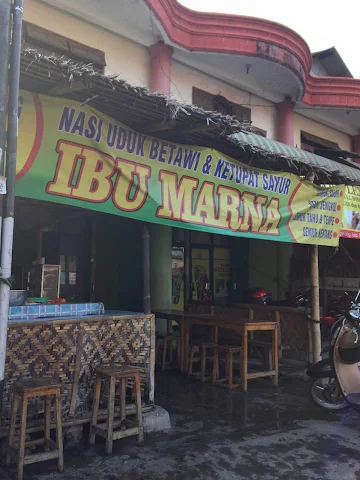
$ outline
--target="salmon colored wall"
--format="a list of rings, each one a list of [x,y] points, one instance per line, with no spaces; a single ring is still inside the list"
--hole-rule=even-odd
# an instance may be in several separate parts
[[[119,74],[124,79],[136,85],[149,85],[150,79],[150,57],[146,48],[121,36],[96,27],[96,26],[89,23],[36,0],[24,0],[24,20],[46,29],[104,52],[107,65],[105,71],[106,74]]]

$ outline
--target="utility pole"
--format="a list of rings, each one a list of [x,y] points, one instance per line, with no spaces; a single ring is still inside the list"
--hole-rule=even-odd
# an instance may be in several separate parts
[[[23,0],[15,0],[12,7],[12,24],[11,47],[9,78],[8,113],[8,128],[7,137],[6,160],[7,194],[6,194],[3,218],[1,250],[1,272],[0,295],[0,402],[2,406],[4,381],[8,319],[9,311],[10,283],[12,263],[13,236],[14,226],[15,190],[16,165],[17,153],[18,127],[18,106],[20,71],[21,47],[22,24],[23,12]]]
[[[0,175],[4,175],[4,162],[7,139],[7,128],[8,82],[9,56],[9,50],[11,26],[11,0],[0,0]],[[0,414],[2,410],[2,403],[4,384],[4,378],[7,332],[7,323],[0,317]],[[2,219],[2,212],[3,204],[2,197],[0,194],[0,245],[1,243]]]
[[[5,156],[7,137],[7,114],[8,92],[8,80],[9,58],[10,33],[11,29],[11,4],[12,0],[0,0],[0,176],[4,176],[4,170],[5,166],[4,162]],[[2,212],[3,204],[3,198],[0,194],[0,245],[1,243]]]

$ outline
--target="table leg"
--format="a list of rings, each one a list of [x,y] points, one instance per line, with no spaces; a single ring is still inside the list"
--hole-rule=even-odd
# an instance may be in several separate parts
[[[119,383],[120,389],[120,419],[122,423],[121,426],[121,430],[125,430],[126,428],[125,422],[126,418],[126,390],[127,386],[126,382],[126,378],[121,378]]]
[[[243,387],[243,391],[247,393],[247,389],[248,377],[247,379],[248,371],[248,331],[246,327],[247,326],[245,326],[242,332],[242,348],[241,363],[240,368],[241,372],[241,376]]]
[[[51,395],[46,395],[44,401],[44,431],[44,437],[46,441],[46,439],[50,439],[50,434],[51,420],[50,415],[51,417],[51,410],[50,412],[51,406]],[[50,449],[48,445],[45,440],[45,443],[45,451],[49,453]]]
[[[272,378],[272,381],[274,386],[278,386],[278,372],[279,368],[278,363],[278,358],[279,354],[278,349],[279,348],[278,343],[278,326],[276,326],[272,332],[272,368],[275,372],[275,374]]]
[[[214,343],[218,344],[219,333],[219,329],[218,327],[214,327],[213,332],[213,339]]]
[[[106,432],[107,433],[106,440],[106,445],[105,449],[107,454],[111,454],[113,447],[113,439],[114,419],[114,415],[115,393],[115,377],[110,377],[109,381],[108,404],[108,414]]]
[[[10,447],[14,447],[14,441],[16,422],[16,418],[19,400],[19,394],[15,391],[14,396],[12,403],[11,411],[10,424],[10,429],[8,439],[8,444]],[[12,457],[11,457],[10,453],[7,453],[6,458],[5,465],[8,466],[10,465]]]

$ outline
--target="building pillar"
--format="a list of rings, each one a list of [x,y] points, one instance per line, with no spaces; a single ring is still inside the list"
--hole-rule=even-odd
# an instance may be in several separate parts
[[[286,99],[282,102],[277,104],[277,141],[286,144],[290,146],[294,146],[294,111],[295,103],[288,99]],[[293,244],[287,244],[281,243],[277,245],[277,279],[278,283],[277,290],[277,295],[278,299],[284,299],[285,290],[289,291],[289,265],[290,259],[293,253]]]
[[[172,228],[162,225],[150,224],[150,273],[151,295],[151,303],[152,311],[166,309],[170,309],[172,305]],[[173,51],[172,47],[163,43],[157,43],[150,46],[148,50],[150,58],[150,87],[153,92],[160,92],[170,96],[171,86],[170,72],[171,68],[171,58]],[[166,330],[166,322],[157,321],[157,330]]]
[[[150,57],[150,87],[153,92],[161,92],[169,96],[171,92],[171,59],[173,52],[173,48],[163,43],[158,43],[150,46],[148,50]]]
[[[294,111],[295,103],[288,99],[287,99],[282,102],[277,104],[277,141],[294,147]]]
[[[155,224],[149,224],[150,236],[150,274],[151,296],[151,307],[152,311],[161,310],[167,310],[172,308],[172,228],[167,226]],[[162,322],[157,320],[157,331],[166,331],[166,321]]]
[[[354,152],[360,155],[360,133],[352,137],[352,141],[353,145],[352,148],[353,152]],[[353,159],[356,163],[360,163],[360,158]]]

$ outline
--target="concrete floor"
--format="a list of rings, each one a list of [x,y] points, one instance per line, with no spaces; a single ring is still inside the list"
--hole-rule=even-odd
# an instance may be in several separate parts
[[[182,480],[199,479],[240,480],[244,479],[319,480],[351,480],[360,479],[360,414],[352,411],[337,415],[324,413],[309,403],[305,391],[305,382],[298,376],[282,376],[279,388],[274,388],[268,380],[250,382],[250,390],[247,395],[238,390],[231,392],[192,380],[175,371],[157,375],[156,403],[169,410],[173,428],[169,433],[146,436],[145,447],[135,447],[135,438],[117,441],[112,455],[107,457],[104,453],[104,445],[65,450],[65,472],[61,475],[56,473],[55,461],[26,467],[24,479],[33,480],[144,480],[161,479]],[[4,480],[8,476],[0,470],[0,478]]]

